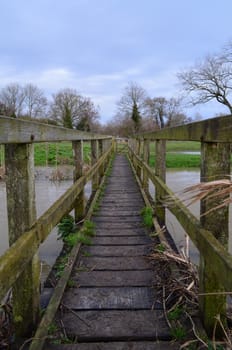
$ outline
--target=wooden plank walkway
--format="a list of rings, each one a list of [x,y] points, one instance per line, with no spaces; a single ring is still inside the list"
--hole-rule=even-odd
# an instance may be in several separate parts
[[[146,256],[151,249],[152,243],[142,223],[140,212],[144,205],[143,199],[127,159],[124,155],[117,155],[102,199],[99,212],[91,219],[96,223],[96,236],[93,241],[93,245],[89,247],[82,247],[82,254],[72,273],[73,287],[66,290],[62,302],[63,306],[57,315],[57,323],[62,326],[64,334],[76,344],[47,345],[46,349],[92,350],[99,349],[125,350],[178,349],[170,344],[170,332],[165,320],[161,301],[157,299],[156,292],[152,287],[155,276],[149,261]]]

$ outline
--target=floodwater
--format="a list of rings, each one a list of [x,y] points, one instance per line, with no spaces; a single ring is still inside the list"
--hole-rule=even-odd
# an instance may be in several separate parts
[[[58,182],[51,181],[47,178],[37,180],[37,178],[35,182],[36,200],[36,204],[37,218],[41,216],[72,184],[72,180],[66,180]],[[60,252],[62,248],[62,241],[57,239],[57,228],[54,228],[43,244],[42,243],[39,250],[39,254],[43,267],[43,278],[46,277]],[[5,184],[2,180],[0,183],[0,225],[1,229],[0,234],[0,256],[7,250],[9,246],[8,241],[8,225],[7,218],[6,195],[6,191]],[[87,199],[90,195],[91,189],[91,185],[89,182],[85,187],[85,195]]]
[[[73,181],[69,180],[58,182],[53,182],[48,179],[44,179],[40,180],[36,180],[36,199],[37,217],[41,216],[49,207],[57,199],[63,194],[72,183]],[[166,178],[167,185],[179,196],[183,189],[200,181],[200,175],[199,170],[168,170]],[[40,247],[39,252],[40,258],[43,263],[43,270],[48,272],[50,268],[53,264],[62,247],[62,242],[57,239],[57,229],[55,228],[44,243]],[[8,247],[8,230],[7,217],[6,202],[5,183],[0,181],[0,225],[1,229],[0,234],[0,256],[4,253]],[[168,229],[172,235],[178,249],[185,249],[186,243],[186,236],[184,230],[172,214],[168,210],[167,213],[166,220]],[[193,262],[198,263],[198,252],[190,241],[190,257]],[[197,218],[199,216],[199,202],[189,207],[189,208]],[[91,190],[90,184],[87,184],[85,188],[85,195],[89,197]],[[154,189],[151,184],[150,189],[151,193],[154,194]],[[230,242],[229,246],[232,246],[232,242]]]

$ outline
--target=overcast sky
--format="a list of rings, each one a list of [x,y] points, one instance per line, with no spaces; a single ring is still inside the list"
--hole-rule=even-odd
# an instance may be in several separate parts
[[[1,25],[0,36],[0,88],[11,82],[32,83],[43,89],[48,97],[62,88],[74,88],[80,93],[91,98],[101,109],[102,123],[112,118],[116,110],[116,102],[120,97],[126,85],[131,81],[136,82],[146,90],[151,97],[163,96],[168,97],[177,96],[179,89],[176,73],[191,66],[198,60],[221,49],[232,37],[232,26],[231,22],[232,0],[64,0],[0,0]],[[192,109],[186,109],[186,113],[192,116],[198,112],[204,117],[211,117],[220,112],[227,111],[215,103]]]

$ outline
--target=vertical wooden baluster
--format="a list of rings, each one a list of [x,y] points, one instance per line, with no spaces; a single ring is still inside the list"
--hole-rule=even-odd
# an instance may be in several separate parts
[[[91,140],[91,165],[93,166],[98,160],[99,147],[98,146],[98,140]],[[92,180],[92,192],[95,192],[97,189],[99,185],[99,176],[97,172],[93,177]]]
[[[155,169],[155,173],[165,184],[166,182],[166,141],[164,140],[156,140],[156,150]],[[165,209],[162,204],[162,198],[164,194],[162,190],[163,189],[161,189],[157,187],[155,191],[156,213],[158,220],[161,225],[165,225]]]
[[[26,231],[30,229],[36,219],[35,194],[34,171],[34,148],[32,144],[12,144],[5,146],[6,182],[8,219],[9,233],[9,244],[11,245]],[[12,288],[13,298],[13,318],[17,337],[23,337],[30,336],[37,323],[39,314],[39,306],[40,264],[37,252],[24,271],[20,276]]]
[[[74,167],[73,180],[74,182],[80,178],[83,174],[83,167],[84,163],[83,152],[83,141],[74,141],[72,144],[73,148],[74,158]],[[74,208],[75,214],[75,222],[77,222],[83,219],[85,214],[85,206],[84,191],[83,189],[77,198]]]
[[[150,151],[150,141],[146,139],[145,138],[143,145],[143,159],[145,163],[149,165]],[[149,184],[148,177],[147,173],[145,169],[143,169],[143,187],[146,192],[150,191],[149,190]]]

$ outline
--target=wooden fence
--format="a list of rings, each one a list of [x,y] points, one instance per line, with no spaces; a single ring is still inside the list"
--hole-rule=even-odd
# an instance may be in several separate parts
[[[77,222],[85,216],[84,185],[92,179],[92,192],[96,190],[114,149],[113,138],[91,133],[83,132],[32,122],[4,117],[0,117],[0,144],[5,144],[6,189],[7,193],[7,204],[10,248],[0,258],[0,300],[2,300],[11,287],[13,294],[13,315],[17,336],[29,336],[37,323],[39,314],[40,294],[39,290],[40,280],[40,265],[38,257],[38,249],[40,245],[47,237],[53,228],[59,223],[63,216],[67,214],[73,209],[75,210],[75,218]],[[74,158],[74,184],[40,217],[36,220],[35,199],[34,164],[34,143],[47,142],[59,142],[68,141],[72,142]],[[83,170],[83,144],[86,140],[91,143],[91,167],[84,175]]]
[[[226,296],[227,292],[232,292],[232,257],[228,252],[228,228],[229,224],[228,219],[229,215],[228,208],[222,208],[204,216],[203,215],[199,221],[165,184],[165,144],[167,140],[186,141],[196,141],[201,142],[201,181],[204,182],[218,179],[227,178],[230,173],[230,143],[232,140],[232,116],[225,116],[206,120],[185,125],[137,135],[137,137],[129,140],[129,155],[140,179],[143,185],[144,189],[148,190],[148,179],[155,185],[155,213],[160,223],[165,224],[165,207],[169,209],[175,216],[190,237],[200,253],[200,264],[199,268],[200,288],[200,309],[204,325],[208,333],[212,333],[215,323],[215,317],[220,315],[222,322],[226,322]],[[149,166],[149,151],[151,142],[155,142],[156,146],[155,163],[155,170]],[[207,199],[201,202],[201,215],[212,207],[218,204],[217,198],[213,201]],[[172,197],[172,201],[166,199]]]

